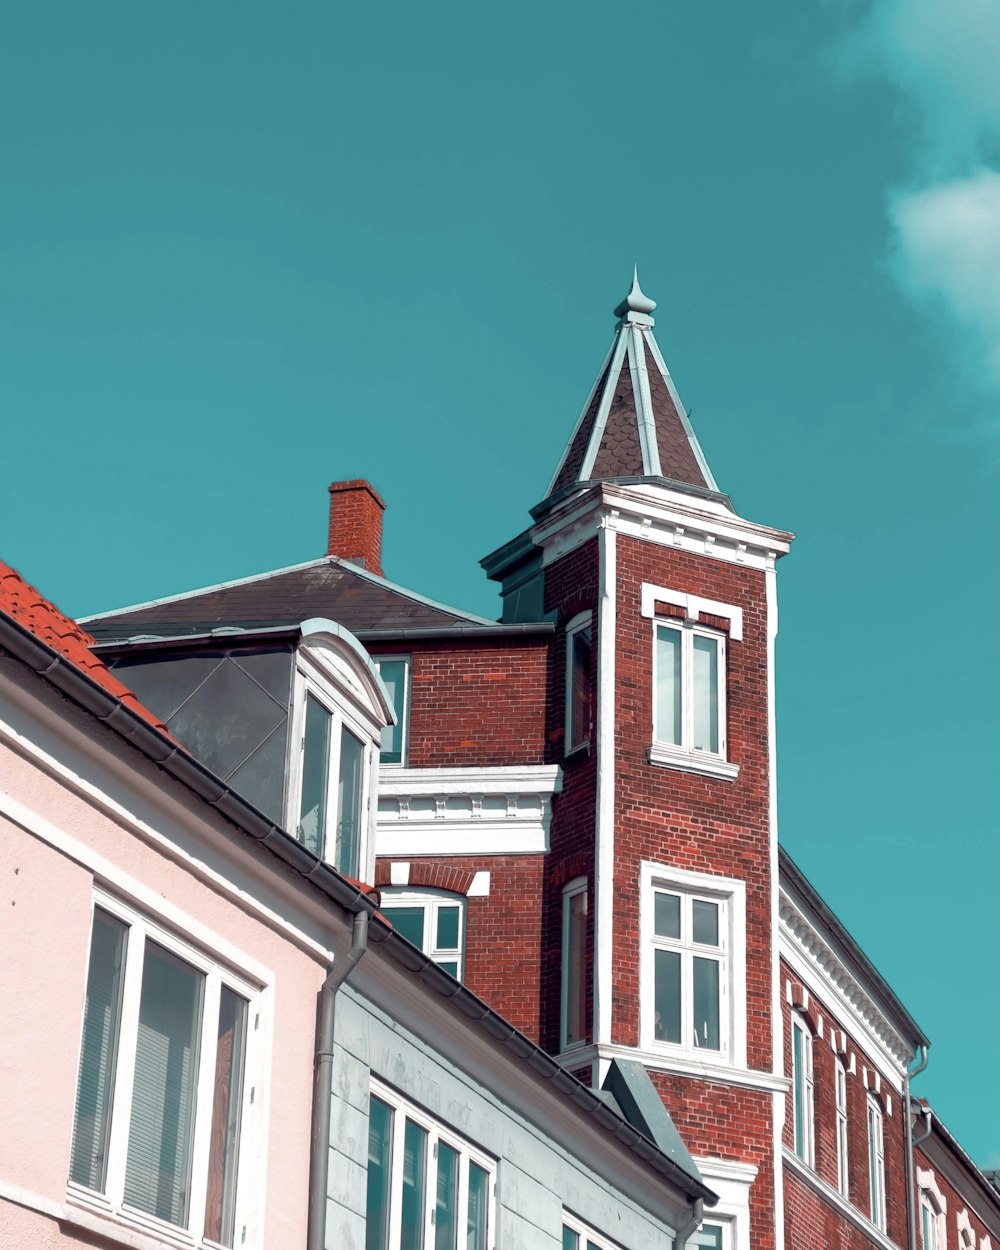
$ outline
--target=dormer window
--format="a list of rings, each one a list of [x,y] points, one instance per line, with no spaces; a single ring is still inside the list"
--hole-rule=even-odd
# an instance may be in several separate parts
[[[308,689],[305,695],[305,721],[302,742],[302,779],[296,833],[300,841],[321,858],[326,858],[345,874],[356,878],[359,873],[359,857],[366,749],[359,732],[353,731],[335,707],[328,704],[319,691]]]

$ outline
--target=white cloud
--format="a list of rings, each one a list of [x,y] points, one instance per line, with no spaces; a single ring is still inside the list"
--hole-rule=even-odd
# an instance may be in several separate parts
[[[895,233],[894,269],[903,290],[948,316],[962,333],[973,357],[985,365],[988,379],[1000,388],[1000,174],[982,167],[969,176],[935,184],[913,191],[896,193],[890,199],[890,214]]]

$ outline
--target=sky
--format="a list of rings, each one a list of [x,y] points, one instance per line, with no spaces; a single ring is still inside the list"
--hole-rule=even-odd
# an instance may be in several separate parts
[[[932,1039],[929,1068],[913,1083],[981,1165],[1000,1167],[1000,887],[997,477],[1000,472],[1000,180],[994,52],[1000,19],[995,0],[761,0],[756,5],[541,3],[230,3],[162,5],[7,0],[0,13],[0,465],[0,553],[67,611],[79,616],[324,555],[329,481],[366,476],[387,501],[383,566],[391,579],[491,618],[500,604],[477,561],[523,529],[545,489],[606,351],[634,263],[656,308],[656,335],[717,480],[743,515],[798,534],[779,570],[778,718],[780,838]]]

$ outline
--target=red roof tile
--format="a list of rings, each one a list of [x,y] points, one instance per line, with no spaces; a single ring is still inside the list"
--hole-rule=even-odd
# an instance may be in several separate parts
[[[157,729],[166,734],[166,728],[107,667],[90,649],[95,639],[44,597],[14,569],[0,560],[0,611],[16,621],[41,641],[74,665],[126,706]]]

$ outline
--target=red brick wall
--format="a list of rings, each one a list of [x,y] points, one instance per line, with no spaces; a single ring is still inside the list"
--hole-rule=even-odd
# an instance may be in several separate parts
[[[947,1204],[945,1219],[948,1249],[961,1246],[958,1231],[958,1217],[963,1210],[967,1215],[975,1237],[975,1250],[980,1250],[981,1240],[989,1234],[994,1250],[1000,1250],[1000,1193],[992,1198],[984,1197],[979,1191],[979,1187],[969,1174],[965,1162],[936,1131],[927,1142],[915,1147],[915,1170],[930,1170],[937,1187]],[[947,1160],[947,1169],[952,1176],[968,1179],[963,1192],[958,1191],[934,1156]],[[922,1122],[918,1121],[914,1135],[922,1132]],[[918,1207],[918,1235],[919,1239],[920,1220]]]

